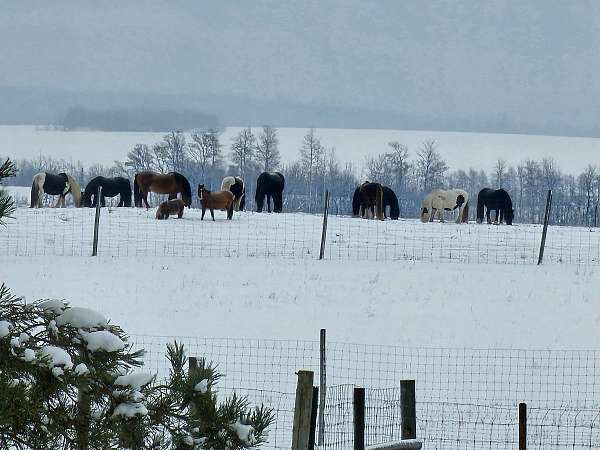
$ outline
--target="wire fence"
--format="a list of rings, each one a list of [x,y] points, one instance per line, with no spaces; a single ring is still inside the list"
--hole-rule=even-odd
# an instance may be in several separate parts
[[[346,449],[352,447],[353,386],[366,386],[366,440],[368,445],[398,439],[400,431],[400,379],[414,379],[416,383],[418,437],[424,441],[426,449],[514,449],[518,438],[518,404],[525,401],[529,406],[529,448],[600,448],[600,350],[540,350],[400,347],[331,342],[326,345],[327,387],[325,408],[325,449]],[[301,369],[314,371],[316,381],[320,371],[320,347],[317,341],[242,339],[224,339],[184,337],[176,339],[185,345],[188,354],[214,361],[224,375],[219,384],[219,392],[224,395],[234,391],[247,395],[252,402],[264,404],[275,408],[276,420],[265,448],[289,448],[292,432],[296,372]],[[166,344],[175,338],[135,335],[130,338],[137,348],[146,348],[146,367],[160,375],[168,374],[168,363],[165,356]]]
[[[186,209],[183,220],[155,220],[153,209],[102,208],[99,227],[98,255],[114,257],[148,256],[199,257],[256,257],[317,258],[321,244],[322,216],[317,214],[292,213],[274,214],[246,212],[236,213],[231,221],[226,221],[224,212],[217,211],[215,223],[208,216],[201,222],[198,209]],[[504,226],[445,223],[422,223],[417,220],[377,221],[341,216],[329,216],[324,258],[331,260],[401,260],[435,262],[515,264],[537,264],[542,231],[542,225],[524,225]],[[91,256],[95,210],[88,208],[42,209],[19,208],[10,222],[0,233],[0,244],[4,254],[12,256]],[[594,228],[550,226],[543,262],[590,265],[600,264],[600,232]]]

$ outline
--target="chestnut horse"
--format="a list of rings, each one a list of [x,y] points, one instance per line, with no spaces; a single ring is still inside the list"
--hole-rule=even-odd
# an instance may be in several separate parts
[[[191,188],[187,179],[181,174],[177,172],[171,172],[164,174],[151,171],[137,172],[134,178],[134,196],[135,206],[142,207],[142,200],[148,209],[150,207],[147,198],[149,192],[164,194],[169,194],[168,200],[176,199],[179,192],[186,207],[191,207],[192,197]]]
[[[228,190],[223,190],[212,192],[206,189],[202,183],[198,187],[198,196],[200,199],[202,211],[201,220],[203,220],[207,207],[210,210],[211,216],[214,222],[214,209],[223,210],[227,210],[227,219],[231,221],[233,214],[235,194]]]

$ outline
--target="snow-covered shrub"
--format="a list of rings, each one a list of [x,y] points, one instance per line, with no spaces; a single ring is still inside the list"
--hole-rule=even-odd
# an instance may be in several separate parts
[[[261,407],[251,410],[246,399],[235,396],[218,403],[214,387],[220,376],[212,364],[200,360],[199,368],[190,373],[186,370],[187,359],[183,347],[175,343],[166,349],[172,366],[169,378],[159,383],[154,375],[142,369],[142,351],[134,351],[123,330],[98,312],[85,308],[71,307],[62,300],[44,300],[30,303],[13,296],[3,284],[0,288],[0,449],[34,448],[104,449],[108,448],[155,449],[250,448],[264,441],[267,426],[273,421],[272,409]]]

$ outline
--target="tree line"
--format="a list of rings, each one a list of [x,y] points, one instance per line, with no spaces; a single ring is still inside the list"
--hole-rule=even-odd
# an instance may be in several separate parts
[[[391,141],[381,154],[366,158],[364,172],[360,177],[352,163],[340,165],[334,148],[325,146],[313,128],[308,130],[298,145],[298,159],[283,164],[281,160],[277,127],[265,126],[256,131],[251,128],[242,129],[229,143],[222,143],[222,132],[215,128],[196,130],[187,135],[180,131],[174,131],[164,135],[161,141],[152,145],[138,144],[128,152],[125,161],[117,161],[111,166],[95,164],[86,168],[82,164],[41,156],[37,159],[16,161],[18,174],[9,181],[15,185],[29,185],[33,176],[40,171],[72,173],[84,185],[96,175],[133,177],[134,173],[145,170],[153,170],[161,172],[176,171],[184,174],[192,184],[202,183],[214,190],[219,188],[222,178],[227,175],[239,175],[245,180],[249,207],[253,207],[254,183],[261,171],[280,171],[285,175],[284,207],[286,211],[307,212],[322,211],[325,189],[330,191],[330,211],[334,214],[350,214],[353,190],[364,180],[376,181],[393,188],[399,199],[401,217],[417,217],[422,198],[434,188],[460,188],[469,192],[471,200],[470,219],[474,221],[477,194],[483,187],[504,188],[512,196],[516,223],[540,223],[543,218],[547,189],[553,189],[553,203],[551,218],[552,224],[596,226],[598,219],[598,206],[600,202],[600,170],[590,163],[581,174],[575,175],[563,173],[554,159],[546,158],[541,160],[527,159],[516,165],[511,165],[500,157],[491,169],[475,168],[450,170],[448,165],[438,151],[438,142],[427,139],[413,151],[399,141]]]

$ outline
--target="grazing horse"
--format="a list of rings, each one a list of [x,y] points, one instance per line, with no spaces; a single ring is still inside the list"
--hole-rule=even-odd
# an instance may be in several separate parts
[[[183,214],[185,205],[182,199],[172,199],[161,203],[158,208],[156,214],[156,219],[161,220],[168,219],[170,215],[178,214],[177,215],[180,220],[183,216]]]
[[[105,207],[105,197],[114,197],[118,194],[120,197],[118,207],[131,207],[131,184],[129,179],[121,177],[108,178],[101,176],[97,176],[91,180],[86,186],[82,196],[82,206],[91,207],[97,206],[99,200],[101,206]],[[102,190],[99,199],[98,196],[98,188],[102,185]]]
[[[175,199],[178,193],[181,193],[181,197],[186,207],[191,207],[192,197],[191,187],[187,179],[181,174],[177,172],[171,172],[164,174],[151,171],[137,172],[134,178],[134,199],[136,207],[142,207],[142,201],[146,204],[146,208],[150,208],[147,198],[149,192],[153,192],[161,194],[169,194],[169,200]]]
[[[42,200],[45,193],[52,195],[60,195],[54,207],[64,207],[66,194],[71,192],[75,206],[79,207],[81,203],[81,190],[79,184],[72,176],[65,173],[54,174],[46,172],[40,172],[33,177],[31,191],[30,208],[38,208],[42,206]]]
[[[282,195],[285,185],[285,180],[283,175],[278,172],[263,172],[258,176],[255,197],[257,208],[257,212],[262,212],[264,203],[265,195],[267,199],[267,208],[268,212],[271,212],[270,202],[271,196],[273,199],[273,212],[279,213],[282,212],[283,199]]]
[[[497,224],[505,221],[507,225],[512,225],[514,217],[514,210],[512,205],[512,201],[508,193],[503,189],[494,190],[488,188],[484,188],[478,193],[477,208],[477,223],[483,223],[484,209],[487,209],[486,214],[488,224],[492,223],[490,216],[491,210],[495,210],[495,216],[494,223]]]
[[[425,197],[422,203],[421,214],[420,218],[422,222],[433,222],[434,218],[437,212],[441,222],[444,222],[444,211],[450,211],[460,209],[455,223],[468,223],[468,203],[469,197],[466,191],[458,189],[449,190],[435,189]]]
[[[239,177],[235,176],[226,176],[222,181],[221,190],[227,190],[231,191],[234,195],[234,211],[243,211],[245,206],[245,188],[244,181]]]
[[[386,186],[383,186],[383,206],[384,218],[387,218],[387,208],[389,205],[390,219],[395,220],[399,219],[399,205],[397,196],[392,189]],[[352,202],[353,214],[354,217],[364,216],[365,212],[361,214],[360,201],[360,186],[355,189]],[[371,215],[374,215],[374,210],[371,208]]]
[[[223,210],[227,210],[227,219],[231,221],[233,213],[234,194],[228,190],[223,190],[212,192],[206,189],[202,183],[198,187],[198,196],[200,199],[202,210],[201,220],[203,220],[207,208],[210,210],[211,216],[214,222],[214,209]]]
[[[366,182],[359,187],[359,197],[360,209],[363,218],[370,218],[375,217],[380,220],[384,220],[383,193],[383,187],[380,183]]]

